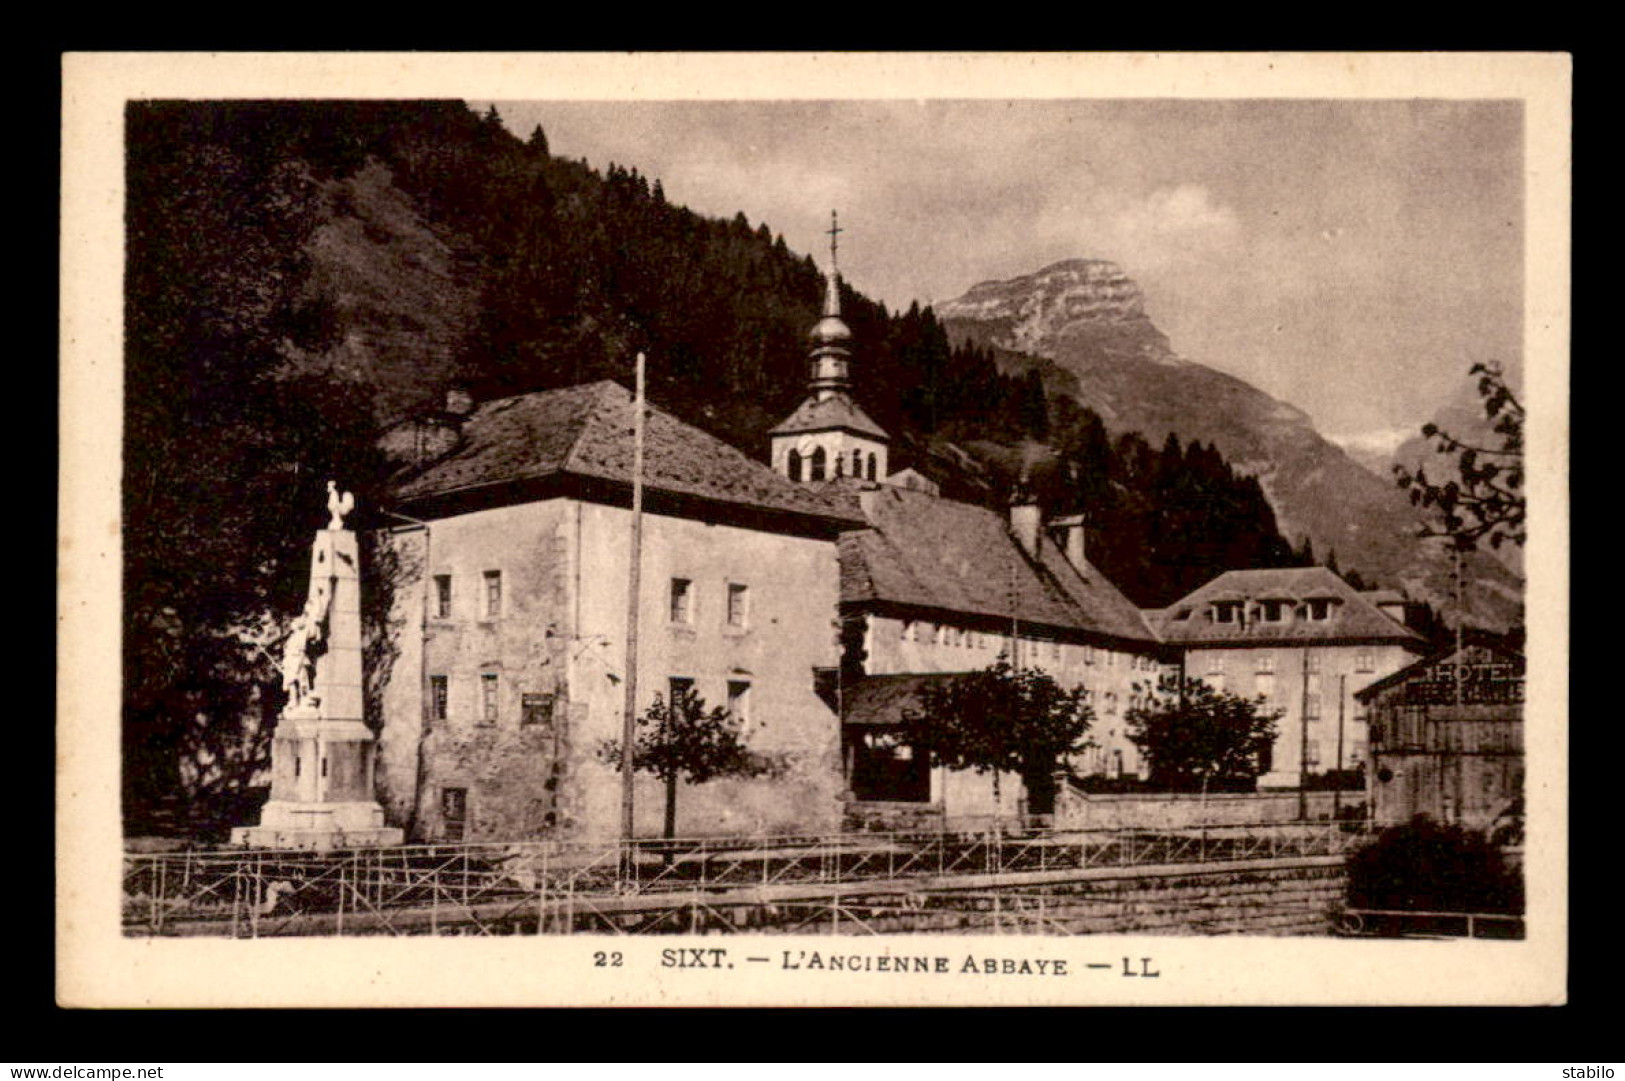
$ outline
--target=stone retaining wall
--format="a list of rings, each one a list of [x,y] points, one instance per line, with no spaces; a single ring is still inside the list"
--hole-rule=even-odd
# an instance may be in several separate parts
[[[1206,799],[1190,794],[1145,794],[1141,795],[1087,794],[1064,786],[1057,798],[1054,824],[1057,829],[1178,828],[1203,825],[1230,825],[1286,823],[1300,820],[1299,795],[1296,791],[1209,795]],[[1308,793],[1307,807],[1310,820],[1330,820],[1338,807],[1344,816],[1365,804],[1364,791],[1336,793],[1319,791]]]

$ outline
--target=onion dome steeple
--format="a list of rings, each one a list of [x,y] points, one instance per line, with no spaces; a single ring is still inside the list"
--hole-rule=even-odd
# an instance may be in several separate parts
[[[836,212],[832,210],[832,226],[827,232],[830,236],[830,269],[826,279],[826,293],[822,317],[809,332],[810,350],[810,377],[809,388],[815,398],[822,400],[837,392],[845,392],[848,388],[852,333],[840,316],[839,273],[837,260],[839,227]]]
[[[838,220],[832,210],[830,257],[823,314],[809,333],[809,395],[791,415],[770,431],[773,469],[794,481],[819,482],[848,478],[868,483],[884,482],[889,477],[888,436],[851,397],[849,371],[853,333],[841,318],[837,256]]]

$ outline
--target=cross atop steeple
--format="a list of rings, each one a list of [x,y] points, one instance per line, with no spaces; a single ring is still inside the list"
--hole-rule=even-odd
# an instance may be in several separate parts
[[[839,226],[836,211],[831,210],[831,227],[825,231],[830,237],[831,264],[826,279],[826,291],[823,315],[827,318],[838,318],[840,313],[839,302],[839,274],[837,261],[838,251],[838,235],[845,231]]]
[[[838,274],[837,256],[838,252],[838,235],[843,231],[838,224],[837,212],[832,209],[831,213],[832,225],[826,232],[831,238],[830,244],[831,258],[831,275]]]

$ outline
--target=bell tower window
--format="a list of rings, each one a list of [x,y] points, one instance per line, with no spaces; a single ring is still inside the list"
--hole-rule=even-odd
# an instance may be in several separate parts
[[[826,453],[823,447],[816,447],[811,456],[810,481],[821,481],[825,479],[826,471]]]
[[[788,452],[787,463],[789,479],[798,482],[802,480],[802,456],[798,450],[793,448]]]

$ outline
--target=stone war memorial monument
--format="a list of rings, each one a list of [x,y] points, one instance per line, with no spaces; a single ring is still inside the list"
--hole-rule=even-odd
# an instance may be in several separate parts
[[[340,493],[335,482],[328,481],[330,522],[316,534],[312,550],[308,597],[302,613],[294,622],[283,651],[282,676],[288,700],[273,734],[271,791],[258,826],[233,829],[232,844],[260,848],[327,849],[401,844],[404,832],[384,825],[384,812],[374,797],[375,738],[363,720],[363,685],[359,555],[356,535],[344,525],[343,518],[355,507],[352,493]]]

